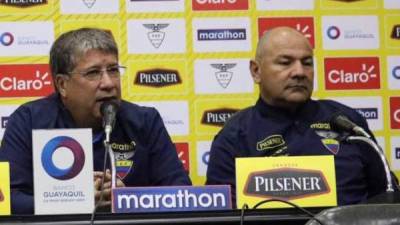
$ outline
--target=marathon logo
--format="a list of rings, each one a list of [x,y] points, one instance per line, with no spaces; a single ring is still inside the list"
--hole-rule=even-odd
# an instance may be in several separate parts
[[[207,41],[236,40],[246,40],[246,29],[199,29],[197,33],[197,39],[200,41]]]
[[[395,150],[395,157],[396,159],[400,159],[400,148],[398,147],[396,147]]]
[[[222,127],[229,118],[234,114],[240,110],[227,108],[221,108],[223,109],[209,110],[204,112],[201,121],[201,123],[205,125],[211,125],[218,126]]]
[[[22,8],[30,7],[35,6],[47,4],[47,0],[0,0],[0,5],[10,6]]]
[[[396,24],[398,25],[394,25],[392,30],[391,37],[393,39],[395,39],[400,40],[400,24]]]
[[[289,168],[281,168],[283,169],[278,169],[255,172],[250,174],[245,184],[244,192],[246,195],[266,198],[274,198],[295,199],[324,194],[330,192],[330,189],[326,180],[321,171],[306,170]]]
[[[137,85],[147,86],[154,87],[163,87],[173,85],[180,84],[183,82],[182,81],[177,70],[159,69],[150,69],[152,70],[148,70],[138,71],[134,82]]]
[[[360,114],[366,119],[378,119],[378,109],[376,108],[355,108],[356,111]]]
[[[1,122],[0,120],[1,124],[1,128],[4,129],[6,128],[9,117],[10,116],[5,116],[1,117]]]
[[[232,209],[230,193],[230,187],[227,185],[211,185],[209,186],[176,186],[154,187],[140,187],[118,188],[112,190],[112,207],[114,213],[151,212],[192,211],[223,210]]]

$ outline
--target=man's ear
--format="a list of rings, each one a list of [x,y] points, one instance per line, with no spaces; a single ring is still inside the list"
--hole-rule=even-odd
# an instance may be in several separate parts
[[[54,84],[55,82],[55,87],[58,91],[62,97],[66,97],[67,95],[67,88],[69,77],[65,75],[57,74],[55,77]]]
[[[250,66],[249,64],[251,74],[255,83],[259,83],[261,79],[260,79],[261,77],[260,72],[261,74],[260,68],[261,70],[259,63],[255,60],[250,60]]]

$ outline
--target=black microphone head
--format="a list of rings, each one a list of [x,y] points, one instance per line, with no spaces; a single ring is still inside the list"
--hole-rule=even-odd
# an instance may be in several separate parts
[[[119,108],[119,104],[117,102],[113,101],[106,101],[102,103],[100,107],[100,112],[103,118],[103,126],[109,125],[113,127],[115,121],[115,117],[118,109]]]
[[[353,128],[357,126],[357,125],[352,122],[348,117],[340,113],[336,113],[331,119],[330,121],[330,125],[333,130],[338,131],[343,131],[352,132]]]

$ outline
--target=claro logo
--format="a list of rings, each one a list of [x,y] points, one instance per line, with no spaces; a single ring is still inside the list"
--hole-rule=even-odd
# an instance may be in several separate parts
[[[207,11],[216,10],[247,10],[249,7],[248,0],[192,0],[192,8],[194,11],[201,10]]]
[[[0,97],[30,97],[45,96],[53,92],[53,86],[48,64],[23,64],[19,65],[0,65]]]
[[[380,89],[380,72],[379,57],[360,57],[358,58],[325,58],[324,64],[325,66],[325,85],[327,90],[359,89]]]
[[[390,121],[392,130],[393,129],[400,129],[400,97],[390,97],[390,115],[391,121]]]

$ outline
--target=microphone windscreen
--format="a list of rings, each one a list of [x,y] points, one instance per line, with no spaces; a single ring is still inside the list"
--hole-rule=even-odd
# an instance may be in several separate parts
[[[103,117],[111,114],[116,113],[117,110],[119,106],[115,101],[106,101],[101,104],[100,109],[101,114]]]
[[[354,129],[353,128],[357,126],[357,125],[353,123],[349,118],[345,116],[345,115],[338,113],[331,117],[330,124],[331,128],[336,131],[346,131],[350,132]]]

